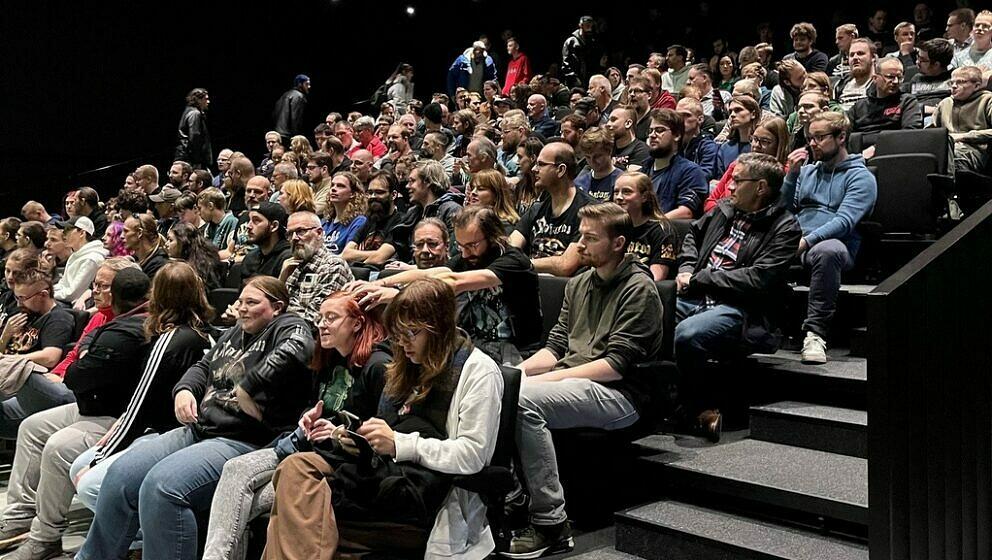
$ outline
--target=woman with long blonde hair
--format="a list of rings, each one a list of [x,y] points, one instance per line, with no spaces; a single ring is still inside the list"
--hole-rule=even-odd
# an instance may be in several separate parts
[[[356,174],[346,171],[336,173],[333,177],[327,196],[326,214],[322,221],[325,245],[333,254],[340,254],[348,243],[354,239],[359,230],[366,224],[367,198],[363,184]]]

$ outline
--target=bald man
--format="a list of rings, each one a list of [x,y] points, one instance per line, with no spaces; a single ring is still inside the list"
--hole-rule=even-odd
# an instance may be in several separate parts
[[[41,203],[32,200],[27,202],[22,208],[21,213],[25,220],[26,221],[36,221],[45,224],[53,224],[62,220],[59,215],[50,215]]]
[[[542,94],[533,94],[528,98],[526,110],[531,126],[532,130],[545,138],[550,138],[559,135],[559,123],[550,117],[547,108],[547,100]]]
[[[588,204],[595,204],[596,200],[573,184],[577,173],[577,161],[573,147],[563,142],[551,142],[542,149],[533,165],[537,189],[548,194],[530,207],[523,215],[509,238],[510,244],[524,251],[532,260],[536,271],[561,276],[571,276],[578,270],[580,263],[577,243],[579,236],[579,210]]]
[[[230,192],[230,202],[229,209],[235,216],[239,215],[247,209],[244,198],[245,196],[245,188],[249,180],[255,176],[255,168],[251,161],[246,157],[235,157],[230,160],[228,169],[225,176],[225,188]]]

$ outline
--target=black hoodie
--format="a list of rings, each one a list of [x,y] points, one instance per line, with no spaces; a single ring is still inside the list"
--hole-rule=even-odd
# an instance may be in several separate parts
[[[194,428],[203,438],[225,437],[257,445],[269,443],[279,434],[294,428],[300,415],[310,403],[312,375],[308,367],[315,346],[310,327],[304,319],[292,313],[284,313],[275,317],[271,323],[255,335],[246,334],[238,324],[226,332],[203,358],[189,369],[173,390],[173,397],[182,390],[190,390],[199,403],[198,418]],[[239,386],[250,395],[261,410],[262,420],[257,420],[242,411],[234,396],[234,390]]]

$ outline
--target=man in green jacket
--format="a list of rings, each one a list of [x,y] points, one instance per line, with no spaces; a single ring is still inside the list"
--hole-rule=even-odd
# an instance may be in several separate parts
[[[992,93],[982,88],[982,70],[974,66],[966,66],[953,70],[951,81],[951,96],[942,100],[938,105],[934,113],[932,126],[946,128],[954,142],[954,157],[955,171],[969,171],[977,173],[984,173],[988,162],[988,148],[992,140]]]
[[[533,558],[540,555],[570,550],[573,546],[550,430],[580,427],[591,427],[609,430],[626,428],[635,423],[644,407],[645,388],[635,374],[633,366],[638,362],[654,359],[661,351],[662,304],[650,272],[625,253],[632,227],[629,215],[614,203],[584,206],[578,213],[580,219],[578,249],[582,265],[592,268],[568,281],[558,322],[551,330],[545,347],[518,366],[526,376],[520,390],[517,443],[523,466],[522,474],[530,495],[530,527],[514,537],[505,556],[512,558]]]

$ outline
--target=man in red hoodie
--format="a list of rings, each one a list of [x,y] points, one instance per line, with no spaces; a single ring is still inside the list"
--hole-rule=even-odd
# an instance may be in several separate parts
[[[649,104],[651,109],[667,108],[674,110],[676,107],[676,100],[670,93],[662,88],[662,76],[661,72],[654,68],[648,68],[640,73],[647,78],[650,84],[651,92],[650,90]]]
[[[506,82],[503,87],[502,92],[504,96],[509,96],[514,85],[518,83],[528,83],[532,76],[529,60],[526,54],[521,51],[519,44],[516,38],[511,37],[507,41],[507,51],[510,56],[506,76]]]

